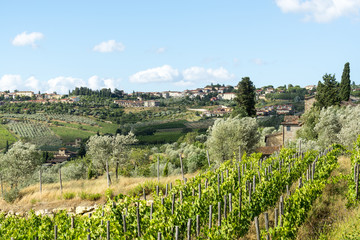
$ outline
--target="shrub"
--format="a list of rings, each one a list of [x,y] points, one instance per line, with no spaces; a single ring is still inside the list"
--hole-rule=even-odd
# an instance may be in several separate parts
[[[165,191],[165,185],[161,184],[162,183],[157,183],[157,181],[146,181],[145,183],[137,185],[137,186],[129,191],[128,195],[132,196],[136,196],[143,195],[143,189],[145,189],[145,194],[148,195],[155,191],[156,191],[156,186],[159,186],[159,192],[161,191],[164,195]]]
[[[76,193],[68,192],[63,194],[63,197],[65,200],[69,200],[75,198],[75,194]]]
[[[102,195],[103,194],[97,193],[91,193],[81,192],[79,195],[79,196],[82,200],[86,200],[95,201],[100,199]]]
[[[5,201],[9,203],[13,203],[17,198],[19,195],[19,190],[17,188],[13,188],[8,191],[4,192],[4,195],[3,196]]]
[[[113,190],[111,188],[107,188],[109,189],[106,189],[105,194],[105,195],[107,199],[111,199],[114,197]]]

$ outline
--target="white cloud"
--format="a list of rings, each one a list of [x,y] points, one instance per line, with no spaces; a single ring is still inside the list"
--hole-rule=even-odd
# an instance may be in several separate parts
[[[19,34],[13,39],[12,44],[15,46],[22,46],[31,45],[32,47],[36,47],[36,46],[35,42],[42,39],[44,36],[42,33],[38,32],[32,32],[30,33],[24,32],[20,34]]]
[[[212,68],[207,69],[200,67],[193,67],[186,69],[182,72],[184,81],[191,81],[196,82],[194,81],[215,82],[219,82],[226,81],[234,79],[235,75],[234,74],[230,74],[226,69],[222,67],[215,69],[210,69]]]
[[[94,90],[96,89],[109,88],[112,90],[113,90],[118,87],[116,86],[120,81],[121,80],[111,79],[112,78],[106,79],[101,79],[97,76],[93,76],[88,79],[88,87]]]
[[[47,81],[48,86],[47,93],[57,92],[58,93],[66,93],[70,90],[75,88],[76,87],[87,86],[86,82],[83,80],[79,78],[70,77],[58,76],[60,77],[53,78]]]
[[[317,22],[329,22],[335,19],[344,16],[358,15],[360,7],[360,0],[305,0],[307,1],[299,0],[275,0],[276,3],[281,10],[286,13],[290,12],[301,13],[305,13],[305,20],[313,20]]]
[[[110,41],[105,41],[95,46],[94,46],[93,50],[99,52],[105,53],[109,52],[120,51],[120,52],[125,50],[125,46],[120,42],[116,42],[115,40],[108,40]]]
[[[175,82],[174,85],[176,86],[183,87],[187,87],[195,85],[195,84],[194,82],[181,80],[182,81]]]
[[[20,75],[19,75],[5,74],[7,75],[3,75],[0,80],[0,90],[2,91],[11,90],[9,91],[19,90],[19,86],[20,88],[22,85],[22,80]]]
[[[27,88],[26,90],[31,90],[36,92],[44,90],[42,89],[42,85],[38,79],[37,79],[33,76],[30,77],[25,81],[24,86],[28,87]]]
[[[164,53],[166,50],[166,48],[165,47],[161,47],[157,49],[156,52],[158,54]]]
[[[138,72],[133,75],[129,77],[130,81],[130,82],[137,83],[143,83],[162,82],[171,82],[175,80],[179,77],[179,73],[177,69],[173,69],[171,66],[167,65],[163,65],[163,66],[155,68],[153,68]]]

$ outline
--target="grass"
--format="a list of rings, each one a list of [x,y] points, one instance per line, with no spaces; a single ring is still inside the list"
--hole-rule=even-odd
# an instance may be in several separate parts
[[[138,136],[139,144],[157,144],[172,143],[177,141],[181,136],[185,135],[186,134],[181,131],[172,131],[168,132],[157,132],[153,135]]]
[[[0,125],[0,149],[2,149],[6,147],[6,142],[7,140],[9,144],[11,144],[17,141],[17,139],[2,125]]]
[[[353,210],[346,208],[347,181],[343,179],[335,183],[329,183],[325,188],[322,196],[315,201],[306,221],[300,228],[298,232],[297,239],[345,239],[337,236],[339,231],[334,229],[334,226],[338,226],[341,228],[344,220],[348,216],[353,215]],[[337,176],[349,174],[351,170],[351,166],[350,159],[347,157],[341,156],[338,161],[340,166],[332,172],[332,176]],[[332,231],[332,235],[328,233]]]
[[[127,194],[134,193],[133,189],[140,187],[138,185],[149,186],[148,182],[157,182],[157,178],[151,178],[139,177],[133,178],[125,177],[121,177],[117,180],[113,177],[110,189],[107,188],[107,181],[105,175],[97,179],[71,181],[63,182],[63,194],[61,194],[59,185],[58,183],[46,184],[42,184],[42,193],[39,192],[39,185],[33,185],[21,190],[20,195],[21,197],[15,200],[14,204],[8,204],[0,198],[0,206],[3,211],[25,212],[31,209],[37,210],[40,209],[65,208],[71,208],[75,206],[82,206],[105,203],[108,194],[109,195]],[[163,186],[172,182],[174,186],[176,179],[182,179],[181,175],[174,176],[162,177],[160,179],[160,185]],[[196,173],[184,175],[188,178],[195,177]],[[152,199],[149,195],[146,199]],[[73,194],[76,195],[72,198]]]
[[[74,142],[76,138],[81,138],[83,139],[91,136],[96,134],[96,132],[90,132],[79,129],[73,128],[64,127],[60,126],[52,126],[50,127],[53,132],[61,138],[64,143]]]

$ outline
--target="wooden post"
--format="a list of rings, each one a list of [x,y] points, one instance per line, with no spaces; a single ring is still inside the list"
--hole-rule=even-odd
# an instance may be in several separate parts
[[[232,193],[229,193],[229,212],[232,212]]]
[[[61,170],[61,166],[59,169],[59,175],[60,189],[62,195],[62,188],[63,190],[62,183]]]
[[[208,179],[206,177],[205,184],[205,189],[207,189],[208,185]]]
[[[174,213],[175,199],[175,194],[172,194],[172,204],[171,211],[173,215]]]
[[[179,240],[179,227],[177,226],[175,226],[175,240]]]
[[[183,164],[181,154],[179,155],[180,157],[180,159],[181,171],[184,182],[185,182],[185,180],[183,168]]]
[[[212,227],[212,205],[210,205],[209,208],[209,229],[213,228]]]
[[[227,196],[225,193],[224,198],[224,219],[228,218],[227,217]]]
[[[224,180],[224,175],[222,170],[221,175],[221,184],[223,184]]]
[[[150,208],[150,220],[152,220],[153,207],[153,203],[152,201]]]
[[[140,220],[139,208],[138,206],[136,210],[137,218],[137,228],[138,236],[140,239],[141,235]]]
[[[39,188],[41,194],[42,192],[42,170],[40,167],[39,174]]]
[[[157,184],[156,189],[156,193],[158,197],[159,195],[159,186]]]
[[[157,240],[161,240],[161,232],[158,232],[158,235]]]
[[[200,201],[201,199],[201,185],[199,182],[198,187],[198,197]]]
[[[242,205],[242,192],[240,187],[239,194],[239,219],[241,219],[241,215]]]
[[[255,217],[255,226],[256,230],[257,240],[260,240],[260,233],[259,222],[258,217]]]
[[[196,215],[196,236],[199,237],[200,233],[200,216],[198,215]]]
[[[56,224],[54,227],[54,239],[57,240],[58,236],[58,228]]]
[[[187,239],[190,240],[191,240],[191,219],[188,219],[187,230]]]
[[[207,153],[207,157],[209,168],[211,167],[209,153],[208,149],[206,152]]]
[[[160,168],[159,155],[157,158],[157,174],[158,182],[160,182]]]
[[[126,218],[126,217],[123,213],[122,217],[123,221],[123,229],[124,233],[127,232]]]
[[[71,216],[71,228],[73,229],[75,227],[74,220],[74,216]]]
[[[274,222],[275,224],[275,229],[278,225],[278,210],[276,207],[274,212],[275,212]]]
[[[220,228],[221,224],[221,202],[218,202],[218,225]]]
[[[107,240],[110,240],[110,222],[108,219],[107,224]]]
[[[169,196],[168,195],[168,184],[166,184],[166,186],[165,197]]]
[[[251,203],[251,197],[252,189],[252,185],[250,182],[249,187],[249,203]]]
[[[241,153],[241,146],[239,146],[239,161],[240,163],[242,159],[240,158],[242,158]]]

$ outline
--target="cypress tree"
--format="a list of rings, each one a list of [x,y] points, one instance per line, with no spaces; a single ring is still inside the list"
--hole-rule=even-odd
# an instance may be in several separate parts
[[[250,79],[249,77],[244,77],[241,82],[238,83],[238,91],[237,96],[235,100],[237,101],[238,105],[238,107],[244,109],[248,116],[252,117],[256,115],[255,103],[255,87],[253,83]]]
[[[323,77],[324,83],[321,83],[321,81],[319,81],[317,89],[317,93],[315,97],[317,102],[315,104],[321,108],[324,107],[328,107],[334,105],[339,105],[340,101],[339,94],[338,95],[339,86],[338,82],[336,80],[335,75],[327,74],[326,73]]]
[[[348,101],[350,97],[351,88],[350,83],[351,83],[350,78],[350,69],[349,62],[348,62],[346,63],[345,63],[344,67],[341,81],[340,86],[339,96],[341,101]]]

